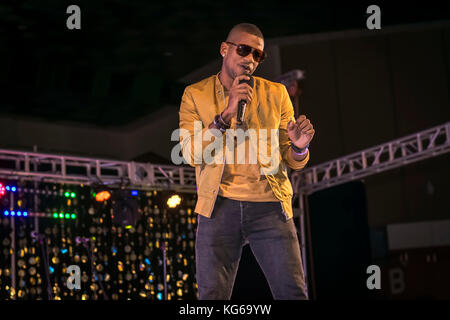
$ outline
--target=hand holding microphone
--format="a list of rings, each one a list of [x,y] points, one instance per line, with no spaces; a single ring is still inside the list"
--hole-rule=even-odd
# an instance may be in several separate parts
[[[227,108],[223,111],[222,117],[227,123],[231,123],[231,119],[235,114],[237,117],[237,123],[241,125],[245,112],[245,107],[250,103],[252,99],[253,89],[253,77],[246,75],[242,75],[236,77],[233,82],[230,91],[228,104]]]
[[[249,104],[251,101],[251,96],[250,94],[250,99],[241,99],[238,104],[237,118],[237,122],[240,126],[243,122],[245,111],[248,103]],[[239,81],[239,84],[246,83],[249,85],[252,90],[253,90],[253,85],[254,81],[253,77],[250,76],[250,79],[244,79]]]

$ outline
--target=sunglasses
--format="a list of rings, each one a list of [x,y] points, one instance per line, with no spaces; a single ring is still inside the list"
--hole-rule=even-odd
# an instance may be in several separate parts
[[[260,63],[266,58],[267,54],[263,51],[244,44],[236,44],[232,42],[226,41],[227,44],[230,44],[236,46],[236,51],[240,56],[245,57],[249,55],[251,52],[253,55],[253,57],[256,62]]]

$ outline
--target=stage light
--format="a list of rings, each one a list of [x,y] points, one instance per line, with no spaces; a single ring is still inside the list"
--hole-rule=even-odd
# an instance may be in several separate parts
[[[71,198],[75,198],[76,196],[77,195],[73,192],[70,194]]]
[[[8,191],[10,191],[10,186],[6,186],[5,189]]]
[[[11,216],[15,216],[15,211],[11,211]]]
[[[96,201],[101,202],[108,200],[111,196],[111,193],[108,191],[102,191],[100,192],[95,195]]]
[[[5,210],[4,213],[5,216],[9,216],[9,211]]]
[[[70,218],[70,214],[68,213],[66,213],[65,216],[66,219],[69,219]]]
[[[16,191],[16,187],[12,186],[14,187],[11,187],[11,191],[14,192]]]
[[[180,196],[176,195],[171,196],[168,200],[167,203],[167,204],[169,207],[170,208],[174,208],[181,203],[181,199]]]
[[[28,212],[24,211],[26,212],[23,212],[23,216],[28,216]]]
[[[136,190],[132,190],[131,193],[132,196],[138,196],[138,191]]]
[[[76,215],[74,214],[72,214],[71,217],[72,219],[76,219]]]
[[[5,186],[4,188],[3,184],[0,183],[0,196],[1,198],[4,194],[5,196]]]
[[[53,213],[53,218],[58,218],[58,213],[54,212],[56,213]]]
[[[64,196],[65,194],[65,197],[69,197],[70,195],[70,193],[69,192],[65,192]]]
[[[18,211],[17,214],[17,216],[21,216],[22,215],[21,211]]]
[[[64,218],[64,214],[62,213],[60,213],[59,216],[59,218],[63,219]]]

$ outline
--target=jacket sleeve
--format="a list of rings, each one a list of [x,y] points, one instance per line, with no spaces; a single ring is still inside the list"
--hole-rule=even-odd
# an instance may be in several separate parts
[[[181,150],[183,157],[188,164],[194,167],[196,166],[203,165],[206,163],[203,158],[203,151],[212,141],[203,141],[203,137],[209,128],[204,126],[200,119],[189,85],[185,90],[182,97],[179,113],[179,120],[180,134],[179,138],[181,146]],[[210,131],[215,137],[222,137],[219,130],[215,129]],[[195,134],[199,135],[198,139],[194,139]],[[195,127],[197,127],[198,132],[195,132]]]
[[[295,122],[294,111],[293,106],[288,94],[286,87],[283,85],[281,85],[282,89],[281,108],[281,120],[279,130],[279,135],[280,151],[283,159],[291,169],[296,170],[300,170],[305,167],[309,159],[310,154],[308,149],[306,157],[301,161],[297,161],[292,157],[291,150],[291,142],[287,132],[287,125],[290,119]]]

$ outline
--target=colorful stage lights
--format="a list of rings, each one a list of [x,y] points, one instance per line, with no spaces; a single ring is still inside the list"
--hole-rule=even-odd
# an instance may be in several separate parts
[[[17,211],[11,210],[13,211],[5,210],[3,214],[5,215],[3,216],[10,216],[27,217],[32,215],[27,212],[29,211]]]
[[[4,185],[0,183],[0,196],[1,198],[4,194],[5,195],[6,190],[4,186],[2,186]]]
[[[64,196],[67,198],[74,198],[76,197],[76,193],[67,191],[64,193]]]
[[[4,193],[3,191],[3,194],[1,194],[2,192],[1,190],[3,189],[5,191],[9,191],[16,192],[17,190],[18,189],[14,186],[8,186],[10,185],[4,186],[2,186],[4,185],[0,183],[0,196],[3,195]]]
[[[174,208],[180,204],[181,202],[181,197],[178,195],[173,195],[168,199],[167,204],[169,207],[170,208]]]
[[[65,219],[69,220],[70,219],[76,219],[76,214],[72,213],[60,213],[56,212],[54,213],[53,213],[52,217],[56,219]]]
[[[111,196],[111,193],[108,191],[102,191],[100,192],[95,195],[96,201],[100,202],[108,200]]]
[[[24,211],[20,210],[21,211],[15,210],[4,210],[3,214],[4,216],[21,217],[44,217],[49,218],[53,217],[54,218],[65,219],[70,220],[68,219],[75,220],[78,216],[74,213],[54,213],[52,214],[40,212],[34,213],[29,213],[28,211]]]

